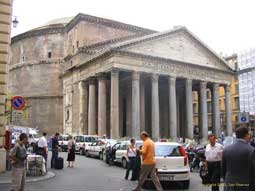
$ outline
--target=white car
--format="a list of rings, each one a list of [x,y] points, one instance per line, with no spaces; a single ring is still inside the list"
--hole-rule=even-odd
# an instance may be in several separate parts
[[[85,156],[90,157],[96,157],[101,159],[102,161],[103,155],[103,148],[105,143],[103,141],[99,140],[97,141],[92,143],[87,146],[85,150]]]
[[[90,144],[99,140],[99,137],[95,135],[77,135],[79,136],[75,136],[76,146],[76,152],[78,152],[82,155],[86,154],[85,153],[86,147]]]
[[[157,171],[160,181],[165,182],[180,182],[185,190],[189,188],[190,180],[190,169],[188,161],[188,156],[187,156],[184,148],[181,144],[173,142],[159,142],[155,143],[155,149],[156,167]]]
[[[156,167],[159,178],[161,182],[176,182],[181,183],[184,189],[188,189],[190,182],[190,169],[185,149],[181,144],[173,142],[156,142],[155,145],[155,151]],[[117,142],[113,147],[113,154],[115,158],[114,162],[121,163],[123,168],[127,167],[126,153],[128,146],[131,143],[128,141]],[[137,147],[141,147],[144,141],[136,141]],[[148,178],[147,182],[150,182],[150,178]]]
[[[58,139],[59,146],[60,146],[62,151],[67,151],[67,148],[69,135],[60,135]]]

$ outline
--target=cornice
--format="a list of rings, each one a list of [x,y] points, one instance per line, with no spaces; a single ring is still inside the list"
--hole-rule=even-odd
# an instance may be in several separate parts
[[[68,68],[68,70],[65,70],[62,76],[64,76],[70,72],[72,72],[80,68],[86,64],[92,63],[97,60],[109,56],[116,56],[114,55],[126,56],[131,57],[137,59],[142,59],[151,61],[155,62],[164,63],[177,63],[184,66],[188,67],[192,67],[198,69],[207,69],[216,72],[224,73],[234,75],[235,73],[236,72],[222,70],[205,66],[202,66],[196,65],[192,63],[169,59],[158,57],[147,55],[135,53],[127,51],[119,50],[113,50],[109,51],[102,52],[101,55],[95,57],[90,60],[79,65],[78,65]]]
[[[53,59],[49,60],[42,60],[38,61],[26,62],[13,65],[9,66],[9,72],[10,72],[17,69],[29,66],[31,66],[45,64],[59,64],[63,63],[63,60],[61,59]]]
[[[84,14],[82,13],[80,13],[66,25],[66,30],[67,32],[71,30],[74,26],[82,20],[83,21],[85,21],[102,25],[110,27],[119,29],[128,30],[134,32],[147,32],[152,33],[150,32],[155,32],[155,31],[132,25],[108,19],[98,17]]]
[[[71,59],[77,55],[81,53],[92,54],[90,55],[94,54],[98,53],[98,52],[108,48],[113,44],[116,43],[121,42],[132,39],[148,35],[149,34],[140,33],[136,33],[138,34],[134,34],[117,38],[110,39],[108,40],[102,41],[95,43],[87,45],[84,46],[79,48],[78,51],[73,54],[70,54],[65,57],[64,60],[67,61]]]
[[[196,65],[192,63],[181,61],[176,60],[172,59],[165,58],[153,56],[137,53],[135,53],[127,51],[117,50],[113,50],[113,53],[117,55],[121,55],[133,57],[141,59],[146,59],[159,62],[169,63],[173,63],[174,62],[183,65],[196,68],[205,69],[213,70],[213,71],[226,73],[234,75],[237,72],[231,71],[227,71],[219,69],[206,66],[202,66]]]
[[[37,29],[31,30],[24,33],[20,34],[16,36],[11,39],[11,44],[12,44],[18,41],[23,39],[32,37],[36,36],[40,36],[48,34],[53,34],[64,33],[64,31],[65,27],[50,27],[52,28]]]
[[[61,98],[62,100],[63,96],[64,95],[33,95],[31,96],[24,96],[24,98],[29,99],[52,99]]]
[[[67,33],[81,21],[85,21],[97,24],[119,29],[127,30],[133,32],[141,32],[145,34],[150,34],[156,31],[128,24],[123,23],[116,21],[102,18],[84,14],[80,13],[74,17],[69,23],[64,26],[50,26],[47,28],[42,28],[34,29],[18,35],[12,38],[11,42],[14,43],[19,40],[26,38],[48,34]]]

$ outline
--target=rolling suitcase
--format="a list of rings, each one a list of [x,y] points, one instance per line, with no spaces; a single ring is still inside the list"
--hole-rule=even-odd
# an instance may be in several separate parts
[[[58,157],[55,162],[55,169],[63,169],[64,165],[64,159],[62,157]]]

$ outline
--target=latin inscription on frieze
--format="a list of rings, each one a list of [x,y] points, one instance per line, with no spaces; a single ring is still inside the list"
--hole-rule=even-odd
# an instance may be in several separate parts
[[[214,71],[206,68],[196,68],[192,66],[186,66],[179,64],[167,64],[153,63],[143,62],[142,65],[143,67],[150,68],[157,71],[165,73],[166,72],[173,75],[182,77],[188,77],[196,79],[198,78],[205,79],[203,78],[208,78],[212,79],[219,78],[219,80],[224,80],[228,81],[230,78],[229,79],[229,74],[225,74],[221,72]]]

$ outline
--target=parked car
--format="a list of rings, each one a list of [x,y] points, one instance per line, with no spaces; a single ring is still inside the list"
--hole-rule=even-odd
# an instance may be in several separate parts
[[[119,141],[112,139],[105,139],[105,145],[104,143],[102,154],[103,152],[102,160],[106,162],[108,164],[110,161],[112,150],[113,146]]]
[[[90,157],[94,157],[102,159],[103,153],[102,155],[103,149],[103,147],[105,143],[103,141],[99,140],[97,140],[97,141],[90,144],[89,143],[87,147],[86,145],[85,154],[85,156]]]
[[[75,136],[76,146],[76,152],[80,153],[81,155],[85,155],[85,151],[87,146],[90,144],[99,140],[99,137],[95,135],[77,135],[79,136]]]
[[[127,161],[128,161],[126,157],[127,149],[130,144],[130,141],[121,141],[119,142],[118,142],[114,145],[113,146],[111,150],[110,156],[110,162],[115,163],[121,164],[123,168],[127,168]],[[142,146],[143,142],[144,141],[137,140],[136,142],[136,146],[138,147]]]
[[[155,157],[157,162],[156,165],[158,175],[161,182],[176,182],[181,183],[184,189],[188,189],[189,188],[190,180],[190,169],[187,155],[185,149],[181,144],[173,142],[159,142],[155,143]]]
[[[67,151],[68,139],[69,135],[60,135],[58,139],[59,145],[61,148],[61,150],[66,152]]]

